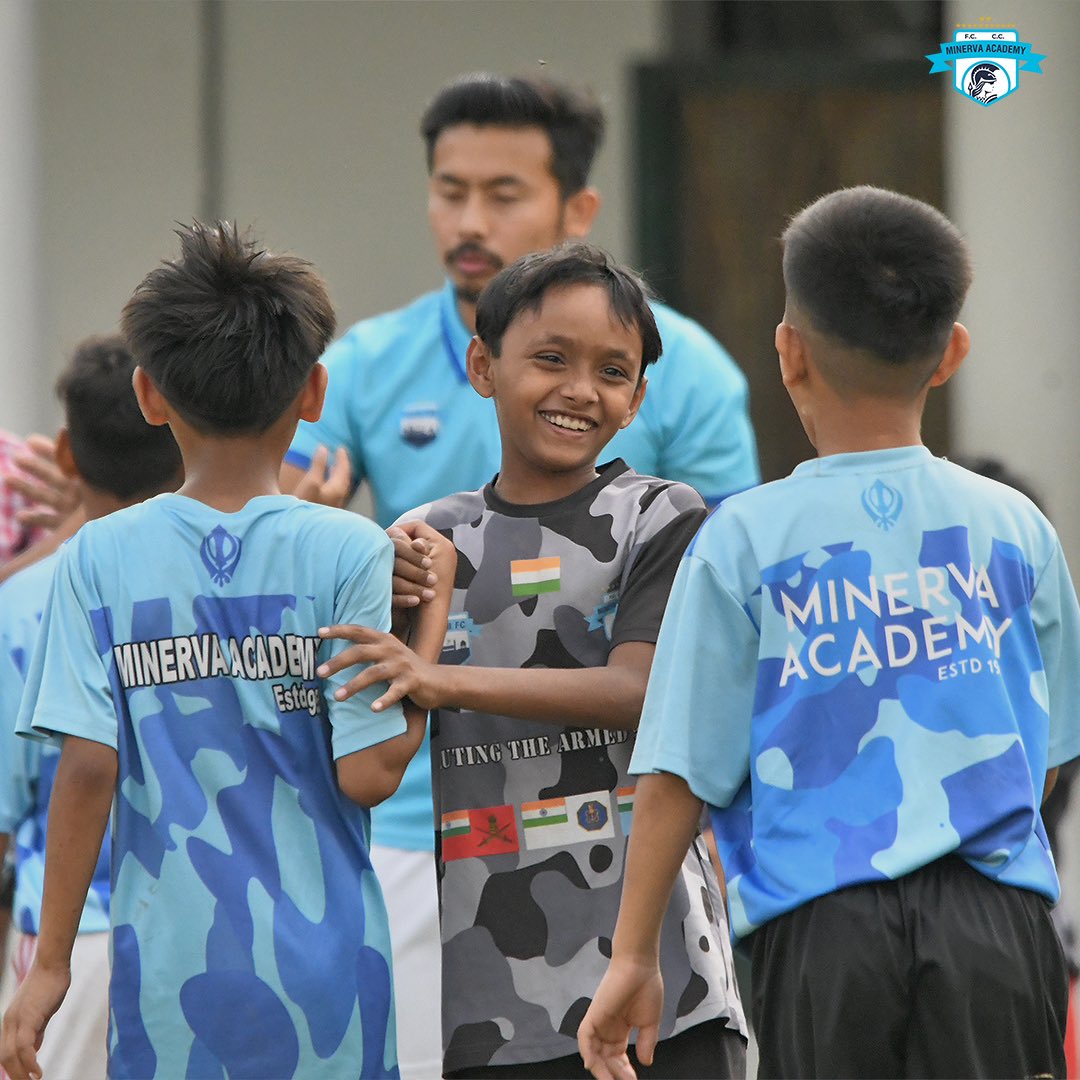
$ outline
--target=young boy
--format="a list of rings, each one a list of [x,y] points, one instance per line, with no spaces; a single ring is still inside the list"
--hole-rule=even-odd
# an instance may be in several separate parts
[[[754,1021],[763,1077],[1062,1076],[1067,976],[1048,910],[1059,886],[1038,810],[1058,766],[1080,753],[1080,614],[1057,536],[1025,496],[932,456],[920,442],[920,419],[928,392],[954,375],[969,348],[968,332],[955,321],[971,278],[967,250],[957,230],[934,208],[895,193],[862,186],[828,195],[795,216],[784,235],[785,315],[775,334],[782,378],[819,457],[800,465],[790,477],[731,499],[703,527],[680,567],[658,648],[632,768],[640,775],[635,829],[610,967],[578,1035],[583,1055],[596,1077],[631,1077],[624,1051],[632,1027],[652,1039],[663,993],[653,956],[663,905],[704,800],[710,805],[726,873],[733,932],[753,935]]]
[[[134,386],[147,421],[171,425],[187,476],[181,490],[87,524],[61,553],[20,715],[20,730],[64,737],[51,804],[39,949],[33,967],[5,1017],[0,1056],[13,1077],[39,1074],[33,1048],[66,990],[71,942],[114,796],[109,1076],[396,1077],[387,929],[381,896],[367,857],[369,807],[392,792],[422,735],[425,716],[380,683],[349,704],[327,699],[317,672],[320,628],[343,619],[368,626],[389,626],[392,546],[380,529],[360,518],[279,495],[276,476],[298,420],[318,417],[326,376],[318,361],[335,324],[325,287],[308,262],[256,250],[230,226],[181,228],[181,257],[148,274],[125,308],[121,327],[138,364]],[[444,635],[449,588],[417,625],[415,645],[436,657]]]
[[[65,425],[57,437],[57,465],[75,485],[86,519],[94,519],[180,485],[182,476],[178,447],[167,427],[150,427],[140,413],[132,386],[133,359],[120,337],[114,336],[87,339],[78,345],[56,389],[64,407]],[[13,920],[19,935],[14,951],[17,980],[23,980],[36,949],[40,915],[49,799],[60,751],[52,744],[15,738],[15,727],[22,690],[58,555],[54,552],[0,584],[0,849],[6,848],[12,833],[16,846],[16,880]],[[103,847],[81,915],[71,963],[72,985],[37,1054],[40,1067],[53,1076],[105,1075],[108,1013],[109,850]]]
[[[375,671],[399,681],[417,703],[435,710],[431,732],[442,912],[444,1070],[448,1077],[582,1077],[574,1036],[609,956],[635,795],[627,770],[659,622],[678,560],[705,513],[701,498],[686,485],[636,475],[621,460],[595,465],[609,439],[633,420],[645,390],[644,371],[660,354],[660,340],[641,281],[594,248],[578,243],[521,259],[496,277],[480,296],[467,370],[475,390],[495,402],[502,442],[501,471],[486,488],[437,500],[413,514],[453,539],[459,555],[452,609],[441,665],[425,663],[385,634],[335,629],[361,644],[340,654],[326,669],[336,672],[353,660],[378,661],[373,671],[352,680],[347,689],[367,688]],[[743,1076],[745,1041],[720,893],[703,844],[698,839],[681,867],[664,928],[659,961],[670,990],[655,1076]]]

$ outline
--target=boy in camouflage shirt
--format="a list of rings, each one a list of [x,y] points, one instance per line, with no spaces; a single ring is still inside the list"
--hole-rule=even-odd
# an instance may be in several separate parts
[[[658,358],[662,346],[641,281],[598,250],[580,242],[520,260],[495,278],[480,297],[467,371],[476,392],[495,401],[503,444],[501,472],[484,489],[443,498],[412,513],[454,540],[458,566],[449,628],[440,665],[424,664],[394,638],[358,627],[333,628],[358,643],[330,664],[333,671],[359,660],[375,664],[346,687],[355,692],[375,678],[394,678],[417,704],[432,710],[432,748],[442,923],[444,1070],[451,1077],[586,1077],[574,1038],[610,955],[635,796],[628,766],[659,625],[677,563],[706,512],[700,496],[685,485],[637,475],[618,459],[596,468],[598,457],[614,433],[632,421],[645,391],[644,369]],[[716,878],[700,837],[690,849],[669,903],[660,957],[668,994],[653,1068],[642,1075],[711,1077],[744,1075],[745,1024],[732,972],[728,928]]]

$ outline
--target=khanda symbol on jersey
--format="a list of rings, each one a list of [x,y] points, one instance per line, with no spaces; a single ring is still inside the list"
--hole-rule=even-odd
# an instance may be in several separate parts
[[[877,481],[863,492],[862,505],[874,524],[885,531],[891,529],[897,522],[903,507],[903,498],[900,492],[878,479]]]
[[[240,539],[228,532],[219,524],[203,539],[200,549],[201,558],[215,584],[222,585],[230,581],[239,563],[242,545]]]

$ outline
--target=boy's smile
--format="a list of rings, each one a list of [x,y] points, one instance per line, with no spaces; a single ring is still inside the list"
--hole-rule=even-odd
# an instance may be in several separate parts
[[[624,326],[612,311],[606,290],[600,286],[577,284],[549,289],[537,311],[523,311],[504,331],[499,357],[492,357],[483,343],[474,340],[469,353],[470,376],[478,392],[495,399],[502,441],[502,465],[497,486],[500,496],[516,503],[548,502],[571,494],[594,479],[596,461],[608,441],[634,418],[644,393],[644,379],[639,382],[642,360],[642,339],[636,325]]]

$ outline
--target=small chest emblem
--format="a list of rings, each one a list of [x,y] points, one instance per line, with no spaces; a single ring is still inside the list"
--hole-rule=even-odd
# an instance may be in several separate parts
[[[441,429],[440,410],[436,404],[423,402],[407,406],[402,414],[399,427],[401,438],[412,446],[421,447],[431,443],[438,435]]]

